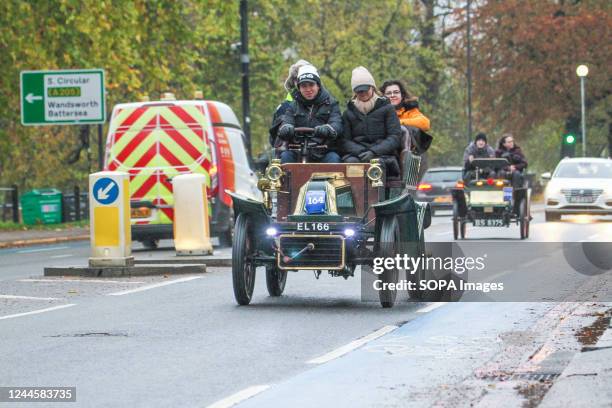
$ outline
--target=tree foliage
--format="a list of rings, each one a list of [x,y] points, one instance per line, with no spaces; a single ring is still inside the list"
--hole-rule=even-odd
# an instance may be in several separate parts
[[[107,111],[116,103],[139,101],[146,94],[154,101],[162,92],[172,91],[180,98],[189,99],[195,90],[202,90],[206,98],[226,102],[241,115],[241,78],[239,54],[236,45],[240,40],[238,0],[65,0],[31,1],[9,0],[0,2],[0,136],[0,186],[16,182],[23,187],[84,185],[89,171],[96,169],[96,143],[88,147],[87,140],[96,136],[95,130],[72,126],[23,127],[19,118],[19,72],[23,70],[102,68],[106,71]],[[267,131],[273,110],[286,96],[282,85],[290,65],[300,57],[318,66],[324,84],[343,105],[351,97],[350,82],[351,70],[361,64],[370,70],[379,84],[390,78],[402,78],[412,93],[419,95],[422,109],[432,120],[435,139],[429,159],[432,164],[458,164],[466,140],[465,85],[464,1],[454,0],[350,0],[250,0],[249,4],[252,140],[255,154],[267,148]],[[577,118],[579,91],[574,72],[577,62],[588,63],[591,71],[587,83],[589,125],[595,127],[592,143],[599,143],[609,126],[610,95],[608,62],[610,58],[610,6],[602,0],[524,2],[517,0],[481,0],[474,3],[475,108],[478,126],[495,131],[516,130],[521,138],[533,137],[528,130],[556,128]]]
[[[587,79],[587,104],[589,123],[589,139],[590,153],[598,155],[608,146],[607,138],[609,130],[610,74],[609,65],[612,58],[612,48],[610,44],[612,24],[611,4],[606,1],[547,1],[525,2],[520,0],[490,1],[483,2],[475,9],[473,39],[474,94],[476,99],[476,120],[480,126],[491,130],[516,132],[519,139],[536,136],[530,132],[547,121],[554,120],[564,124],[569,131],[580,131],[580,83],[576,73],[576,67],[581,64],[589,65],[589,75]],[[459,42],[461,51],[465,46],[465,35]]]

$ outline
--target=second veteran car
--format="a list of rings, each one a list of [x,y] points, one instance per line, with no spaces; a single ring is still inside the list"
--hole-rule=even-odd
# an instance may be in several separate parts
[[[428,204],[415,201],[413,197],[416,186],[420,157],[407,151],[402,151],[403,174],[398,178],[387,177],[381,163],[376,159],[368,163],[341,164],[307,163],[281,164],[279,160],[272,160],[259,182],[264,198],[262,202],[232,194],[236,219],[233,247],[233,284],[236,301],[241,305],[249,304],[253,295],[256,267],[265,266],[267,288],[270,296],[280,296],[284,290],[289,272],[310,271],[318,278],[323,271],[334,277],[352,278],[358,265],[372,265],[374,257],[419,256],[424,252],[424,230],[432,222]],[[386,308],[393,307],[397,291],[388,289],[378,291],[381,305]],[[304,155],[309,147],[308,137],[314,129],[297,127],[295,132],[304,135],[304,142],[294,149]],[[398,282],[400,271],[396,269],[387,269],[376,278],[385,283]],[[406,277],[415,280],[422,279],[426,271],[418,271]],[[427,295],[416,290],[410,293],[411,297],[422,298]]]
[[[487,169],[486,173],[491,170],[496,172],[508,165],[507,158],[484,158],[482,159],[474,159],[473,163],[476,168],[476,178],[462,182],[458,182],[456,187],[452,190],[453,204],[453,212],[452,219],[454,240],[466,238],[466,226],[469,222],[476,227],[508,227],[513,223],[519,224],[520,239],[526,239],[529,235],[529,227],[531,218],[530,211],[530,193],[526,184],[513,188],[510,181],[505,178],[481,177],[481,170]]]

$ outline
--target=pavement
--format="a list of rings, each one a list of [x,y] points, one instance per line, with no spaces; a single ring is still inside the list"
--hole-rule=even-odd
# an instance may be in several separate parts
[[[612,222],[606,219],[586,220],[579,217],[547,224],[541,212],[535,212],[529,241],[520,241],[517,225],[506,228],[468,228],[467,245],[508,245],[508,268],[485,278],[507,284],[517,280],[517,271],[529,269],[530,289],[544,289],[562,294],[566,301],[480,301],[452,303],[411,302],[402,297],[393,309],[382,309],[377,302],[362,302],[360,276],[346,280],[323,275],[318,280],[309,272],[290,273],[283,297],[268,297],[263,270],[258,270],[253,301],[249,307],[237,306],[233,297],[231,267],[209,267],[201,274],[108,278],[44,277],[43,267],[86,263],[90,252],[87,241],[0,249],[0,386],[76,386],[78,400],[69,406],[101,407],[232,406],[262,407],[295,406],[380,407],[610,406],[609,381],[612,363],[609,353],[611,303],[609,297],[591,297],[612,288],[608,274],[588,275],[565,271],[563,254],[542,253],[535,259],[513,257],[512,249],[524,243],[536,248],[562,241],[579,242],[610,241]],[[436,216],[426,234],[427,241],[447,242],[453,235],[448,217]],[[149,251],[135,244],[134,257],[148,262],[173,258],[172,242],[163,242],[159,250]],[[228,260],[232,253],[220,251]]]

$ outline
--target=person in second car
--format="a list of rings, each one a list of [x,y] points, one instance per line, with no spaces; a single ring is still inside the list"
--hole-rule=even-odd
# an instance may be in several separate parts
[[[500,171],[499,177],[507,178],[512,181],[512,186],[515,188],[523,186],[523,172],[526,168],[528,163],[520,147],[515,144],[513,135],[509,133],[505,133],[501,138],[498,145],[498,148],[495,153],[497,158],[506,158],[510,164],[510,165]]]
[[[430,130],[430,121],[419,109],[418,98],[410,94],[406,89],[402,82],[398,80],[388,80],[390,81],[385,81],[381,87],[381,92],[390,100],[391,104],[395,107],[397,115],[400,121],[401,125],[415,127],[420,129],[426,132]]]
[[[342,120],[338,103],[321,84],[320,77],[315,67],[311,65],[304,65],[298,69],[297,82],[298,92],[295,93],[295,99],[288,107],[284,115],[278,133],[280,139],[290,143],[295,143],[295,127],[302,127],[314,128],[314,135],[310,140],[318,144],[317,148],[310,149],[308,162],[341,163],[340,157],[336,151],[336,140],[342,133]],[[293,163],[298,162],[299,158],[296,151],[285,150],[281,154],[281,163]]]
[[[341,143],[341,149],[343,161],[349,163],[362,162],[366,163],[375,158],[380,158],[386,169],[388,175],[399,175],[399,164],[397,158],[398,151],[400,147],[401,127],[393,106],[387,98],[381,96],[376,88],[374,79],[367,69],[361,66],[352,70],[351,86],[354,93],[353,99],[348,102],[347,109],[343,115],[344,137]]]
[[[476,169],[472,163],[475,158],[495,158],[495,151],[491,146],[487,144],[487,136],[483,133],[478,133],[475,138],[474,142],[471,142],[465,149],[463,158],[464,164],[464,180],[469,180],[475,177],[475,171]],[[495,177],[495,172],[490,169],[481,169],[484,177]]]

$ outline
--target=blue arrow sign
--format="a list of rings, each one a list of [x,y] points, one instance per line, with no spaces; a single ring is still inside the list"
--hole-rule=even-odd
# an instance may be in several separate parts
[[[101,204],[105,205],[112,204],[118,197],[119,193],[119,189],[118,185],[115,181],[110,178],[99,178],[94,184],[92,193],[96,201]]]

